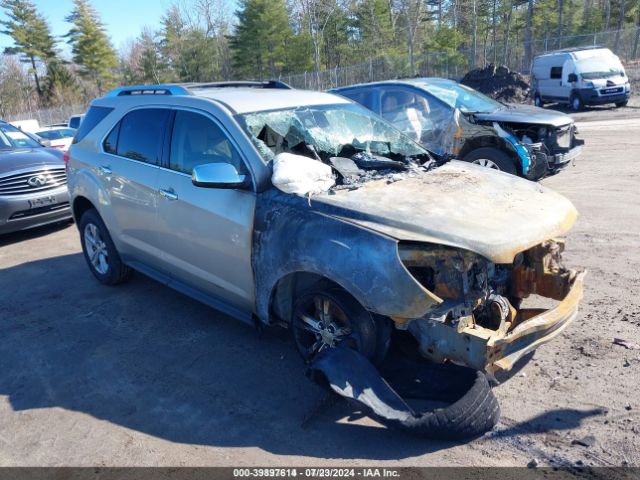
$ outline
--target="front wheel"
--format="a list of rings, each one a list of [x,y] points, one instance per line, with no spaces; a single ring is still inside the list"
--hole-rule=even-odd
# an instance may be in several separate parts
[[[388,342],[381,342],[377,336],[389,333],[384,329],[378,329],[374,317],[352,297],[344,291],[337,289],[312,289],[302,294],[294,304],[291,326],[296,347],[306,363],[312,362],[320,351],[340,346],[354,349],[373,362],[381,360],[385,352],[380,352],[380,345],[388,345]]]
[[[583,102],[580,96],[575,94],[571,96],[570,100],[570,104],[572,109],[577,112],[582,110],[584,106]]]
[[[544,103],[541,97],[537,92],[534,97],[534,106],[542,108],[544,105]]]
[[[504,152],[496,148],[490,147],[483,147],[472,151],[464,157],[464,161],[468,162],[496,170],[503,171],[517,176],[517,169],[512,159]]]
[[[88,266],[95,277],[102,283],[108,285],[115,285],[123,282],[129,279],[132,273],[131,269],[122,262],[114,244],[104,223],[96,210],[90,209],[83,214],[79,223],[79,228],[83,253]]]
[[[628,105],[628,101],[622,101],[624,102],[619,102],[615,103],[615,106],[618,108],[626,107]]]

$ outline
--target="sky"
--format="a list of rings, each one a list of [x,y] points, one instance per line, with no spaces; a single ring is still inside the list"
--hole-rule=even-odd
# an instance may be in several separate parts
[[[172,2],[171,0],[91,0],[91,3],[100,15],[114,47],[118,50],[130,39],[136,38],[143,28],[147,26],[154,30],[159,28],[160,20],[164,13]],[[73,7],[73,0],[35,0],[34,2],[39,10],[47,20],[54,36],[61,36],[67,33],[70,27],[69,23],[65,22],[65,17],[69,15]],[[13,45],[11,38],[4,34],[0,34],[0,53],[5,47]],[[70,48],[64,44],[64,39],[59,45],[64,56],[70,56]],[[0,14],[1,19],[6,19],[3,10]]]

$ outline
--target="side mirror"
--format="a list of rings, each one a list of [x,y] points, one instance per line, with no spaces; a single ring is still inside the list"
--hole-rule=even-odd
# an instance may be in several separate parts
[[[573,83],[578,81],[578,78],[576,74],[574,73],[572,73],[568,75],[568,82]]]
[[[245,188],[249,185],[249,179],[247,175],[239,174],[233,165],[226,163],[210,163],[196,166],[193,170],[192,175],[192,182],[195,186],[207,188],[224,188],[228,189]]]

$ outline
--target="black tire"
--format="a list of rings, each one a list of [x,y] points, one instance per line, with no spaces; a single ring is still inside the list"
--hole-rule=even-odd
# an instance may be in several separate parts
[[[333,326],[333,332],[338,333],[338,328],[347,328],[349,332],[343,335],[337,335],[332,346],[345,345],[357,351],[373,363],[381,361],[389,344],[382,338],[385,334],[386,329],[377,327],[377,323],[373,316],[350,295],[341,289],[330,289],[312,288],[299,296],[294,303],[291,324],[291,328],[296,346],[300,354],[307,363],[313,360],[321,350],[330,347],[323,339],[322,334]],[[323,302],[329,302],[330,319],[323,323],[318,307],[319,298]],[[302,320],[303,314],[315,321],[321,321],[323,328],[319,330],[312,328]],[[318,342],[323,342],[324,346],[313,348]]]
[[[399,429],[418,436],[438,439],[455,440],[467,439],[481,435],[492,429],[497,424],[500,414],[499,404],[485,375],[481,372],[451,364],[435,364],[422,359],[403,357],[399,360],[392,354],[379,371],[362,356],[341,348],[322,352],[309,368],[307,375],[317,383],[342,395],[379,422],[391,428]],[[449,403],[443,408],[432,408],[418,412],[406,403],[407,399],[432,400]],[[351,389],[345,389],[345,385],[350,385]]]
[[[488,167],[516,175],[517,175],[517,169],[512,158],[506,153],[494,147],[483,147],[472,151],[465,156],[463,160],[472,163],[481,164],[485,160],[492,162],[495,166]]]
[[[541,97],[537,92],[534,96],[534,105],[540,108],[542,108],[544,107],[544,103]]]
[[[584,108],[584,104],[581,97],[580,96],[576,94],[572,94],[569,100],[569,104],[572,110],[577,112],[582,110]]]
[[[618,108],[626,107],[628,104],[628,100],[624,100],[626,101],[620,102],[615,103],[615,106]]]
[[[89,268],[98,281],[106,285],[116,285],[127,281],[131,276],[132,270],[122,262],[108,231],[98,212],[94,209],[89,209],[82,216],[79,223],[80,238],[84,256]],[[92,259],[92,255],[99,251],[98,257],[104,252],[104,262],[99,260],[97,266]],[[94,242],[91,241],[90,237],[92,229],[100,235],[93,238]],[[100,244],[96,247],[96,241]],[[102,269],[106,264],[106,269]]]

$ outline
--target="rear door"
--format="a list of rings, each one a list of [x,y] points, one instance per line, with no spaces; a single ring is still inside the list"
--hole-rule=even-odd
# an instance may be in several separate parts
[[[241,312],[252,312],[254,299],[253,273],[251,263],[255,193],[251,190],[195,187],[192,183],[191,176],[194,166],[210,163],[227,163],[233,165],[239,173],[247,175],[248,171],[236,145],[221,123],[208,113],[198,110],[176,109],[170,141],[170,151],[159,174],[158,189],[160,196],[158,206],[158,219],[165,269],[171,272],[171,276],[181,284],[195,290],[186,292],[197,297],[198,291],[234,307]],[[225,305],[215,305],[221,309]]]
[[[103,142],[104,154],[99,169],[109,195],[110,208],[113,225],[107,225],[112,232],[119,251],[125,260],[136,261],[158,268],[162,252],[157,248],[159,240],[157,224],[158,182],[159,167],[163,152],[163,143],[172,110],[165,108],[140,108],[129,112],[115,125]]]

